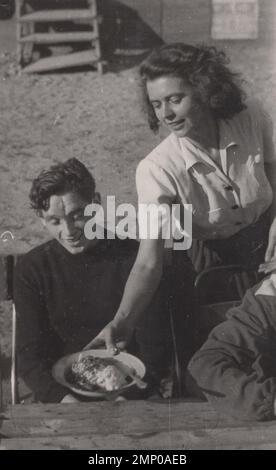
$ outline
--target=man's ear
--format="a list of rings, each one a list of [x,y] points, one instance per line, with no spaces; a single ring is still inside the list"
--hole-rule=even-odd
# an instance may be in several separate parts
[[[101,196],[99,192],[95,192],[93,199],[93,203],[97,204],[101,204]]]

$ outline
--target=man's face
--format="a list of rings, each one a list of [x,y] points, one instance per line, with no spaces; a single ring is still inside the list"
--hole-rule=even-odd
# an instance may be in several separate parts
[[[41,218],[44,226],[45,226],[53,238],[54,238],[68,251],[72,254],[77,254],[83,252],[94,241],[87,240],[84,234],[84,226],[88,218],[84,216],[84,209],[87,204],[91,203],[91,201],[84,201],[80,195],[74,192],[69,192],[63,195],[54,195],[50,197],[48,210],[42,210]]]

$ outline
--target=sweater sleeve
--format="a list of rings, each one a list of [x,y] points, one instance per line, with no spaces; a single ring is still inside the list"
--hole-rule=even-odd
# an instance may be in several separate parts
[[[43,298],[43,292],[42,288],[39,284],[39,273],[35,272],[34,267],[26,254],[18,263],[16,267],[15,282],[15,303],[17,315],[17,354],[19,374],[32,392],[36,401],[47,402],[58,402],[68,393],[67,389],[56,383],[51,374],[51,368],[57,357],[57,351],[61,351],[61,345],[57,337],[50,326],[46,304]]]
[[[266,420],[274,418],[274,405],[276,390],[276,354],[275,331],[269,317],[275,312],[276,302],[274,297],[260,295],[256,297],[250,289],[246,294],[240,307],[231,309],[228,314],[228,319],[213,330],[201,348],[194,356],[189,363],[188,370],[196,384],[206,397],[220,412],[229,414],[234,417],[252,420]]]

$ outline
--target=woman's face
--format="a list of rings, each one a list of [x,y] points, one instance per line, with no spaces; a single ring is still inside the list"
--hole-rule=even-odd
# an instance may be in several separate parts
[[[174,133],[179,137],[192,137],[196,136],[198,128],[203,117],[203,109],[199,105],[194,103],[193,95],[194,95],[193,87],[189,85],[180,77],[168,76],[164,76],[147,82],[146,86],[149,99],[154,109],[156,116],[161,123],[168,127],[170,131]]]

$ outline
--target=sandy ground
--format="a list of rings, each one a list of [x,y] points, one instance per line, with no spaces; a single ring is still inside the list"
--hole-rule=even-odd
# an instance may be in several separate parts
[[[111,63],[107,72],[102,76],[91,70],[74,73],[35,75],[16,74],[14,19],[0,22],[0,107],[1,113],[0,136],[0,197],[1,233],[9,229],[15,237],[11,242],[0,241],[0,254],[15,253],[22,253],[45,240],[46,236],[39,221],[29,208],[28,197],[31,181],[42,169],[59,160],[63,160],[74,156],[83,161],[94,174],[103,197],[109,194],[116,195],[116,202],[136,202],[134,179],[136,164],[160,141],[160,136],[155,136],[148,130],[145,118],[140,105],[136,69],[129,61],[123,60]],[[243,73],[247,79],[247,87],[252,93],[260,98],[276,122],[276,99],[275,78],[276,74],[275,51],[273,42],[248,41],[220,42],[217,47],[222,47],[230,54],[233,67]],[[2,347],[7,357],[10,351],[10,311],[6,304],[0,306],[0,336]]]

